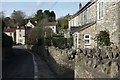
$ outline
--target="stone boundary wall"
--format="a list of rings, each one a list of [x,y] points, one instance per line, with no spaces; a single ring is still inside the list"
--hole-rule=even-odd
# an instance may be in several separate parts
[[[120,77],[120,50],[118,49],[113,49],[110,47],[106,47],[102,49],[84,49],[79,51],[76,56],[75,63],[75,69],[74,71],[75,75],[74,73],[75,78],[116,78]]]
[[[70,54],[71,54],[75,51],[66,49],[63,50],[52,46],[50,47],[38,46],[34,46],[33,48],[32,46],[32,51],[38,54],[43,59],[47,62],[50,67],[56,74],[57,75],[65,75],[72,72],[73,69],[74,71],[75,72],[71,73],[75,75],[73,76],[75,79],[80,78],[115,78],[119,77],[120,79],[120,50],[118,49],[114,49],[110,47],[106,47],[102,49],[97,49],[99,48],[93,49],[82,49],[78,51],[75,55],[75,58],[69,60]]]
[[[37,54],[44,60],[45,60],[53,71],[54,73],[55,71],[56,75],[64,75],[65,74],[74,72],[74,60],[69,60],[68,58],[69,54],[67,54],[73,51],[71,50],[66,49],[64,50],[60,49],[53,46],[49,47],[39,46],[33,46],[29,48],[33,51],[33,52]]]
[[[71,68],[69,63],[69,66],[68,63],[75,61],[73,60],[69,60],[69,58],[68,58],[71,53],[72,53],[72,50],[64,49],[64,50],[57,48],[53,47],[49,47],[48,50],[50,54],[55,60],[58,64],[64,65],[69,67],[69,68],[74,69],[71,65]]]
[[[70,60],[68,59],[68,52],[70,51],[66,49],[65,50],[59,49],[59,48],[55,48],[55,47],[48,47],[48,51],[49,51],[51,57],[51,55],[54,61],[52,61],[52,59],[49,59],[50,61],[49,61],[50,62],[50,66],[52,66],[53,69],[58,75],[62,75],[66,73],[67,74],[68,73],[72,70],[74,70],[74,60]],[[55,61],[55,62],[54,62]]]

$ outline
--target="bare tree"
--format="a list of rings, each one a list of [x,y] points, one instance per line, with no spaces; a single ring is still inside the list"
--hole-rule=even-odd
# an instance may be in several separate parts
[[[11,13],[11,17],[13,20],[15,25],[14,26],[20,25],[24,25],[24,23],[25,13],[19,10],[17,11],[14,10],[12,14]]]
[[[4,11],[1,11],[0,14],[0,19],[2,19],[6,16],[5,15]]]

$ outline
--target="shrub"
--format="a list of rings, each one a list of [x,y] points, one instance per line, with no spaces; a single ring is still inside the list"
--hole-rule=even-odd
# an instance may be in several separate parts
[[[62,49],[63,49],[65,44],[64,43],[65,40],[64,37],[53,37],[52,41],[54,46],[57,47],[58,47]]]
[[[109,32],[105,31],[100,31],[100,33],[96,35],[95,40],[96,41],[98,46],[109,46],[110,44]]]
[[[8,36],[7,34],[3,33],[2,36],[2,47],[11,47],[11,49],[13,45],[13,41],[12,37]]]
[[[46,37],[44,41],[45,45],[50,46],[51,46],[51,37],[47,37],[47,39]]]

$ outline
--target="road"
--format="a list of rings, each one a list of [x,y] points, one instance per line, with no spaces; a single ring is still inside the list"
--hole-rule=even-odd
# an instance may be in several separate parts
[[[41,59],[36,55],[32,54],[32,53],[25,50],[26,49],[18,48],[19,47],[15,48],[14,46],[13,51],[14,55],[7,59],[2,62],[2,76],[3,80],[9,79],[7,80],[12,79],[16,80],[20,78],[21,78],[25,80],[28,78],[30,78],[27,80],[34,80],[38,78],[39,78],[38,80],[41,78],[55,78],[54,75],[47,64],[46,63],[46,62]]]
[[[34,78],[34,63],[32,58],[33,58],[31,54],[21,49],[13,49],[14,55],[9,58],[8,59],[3,61],[2,64],[2,77],[5,78]]]

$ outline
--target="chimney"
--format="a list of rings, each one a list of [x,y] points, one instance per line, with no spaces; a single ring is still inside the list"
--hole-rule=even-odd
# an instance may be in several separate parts
[[[79,11],[82,7],[82,3],[79,3]]]

